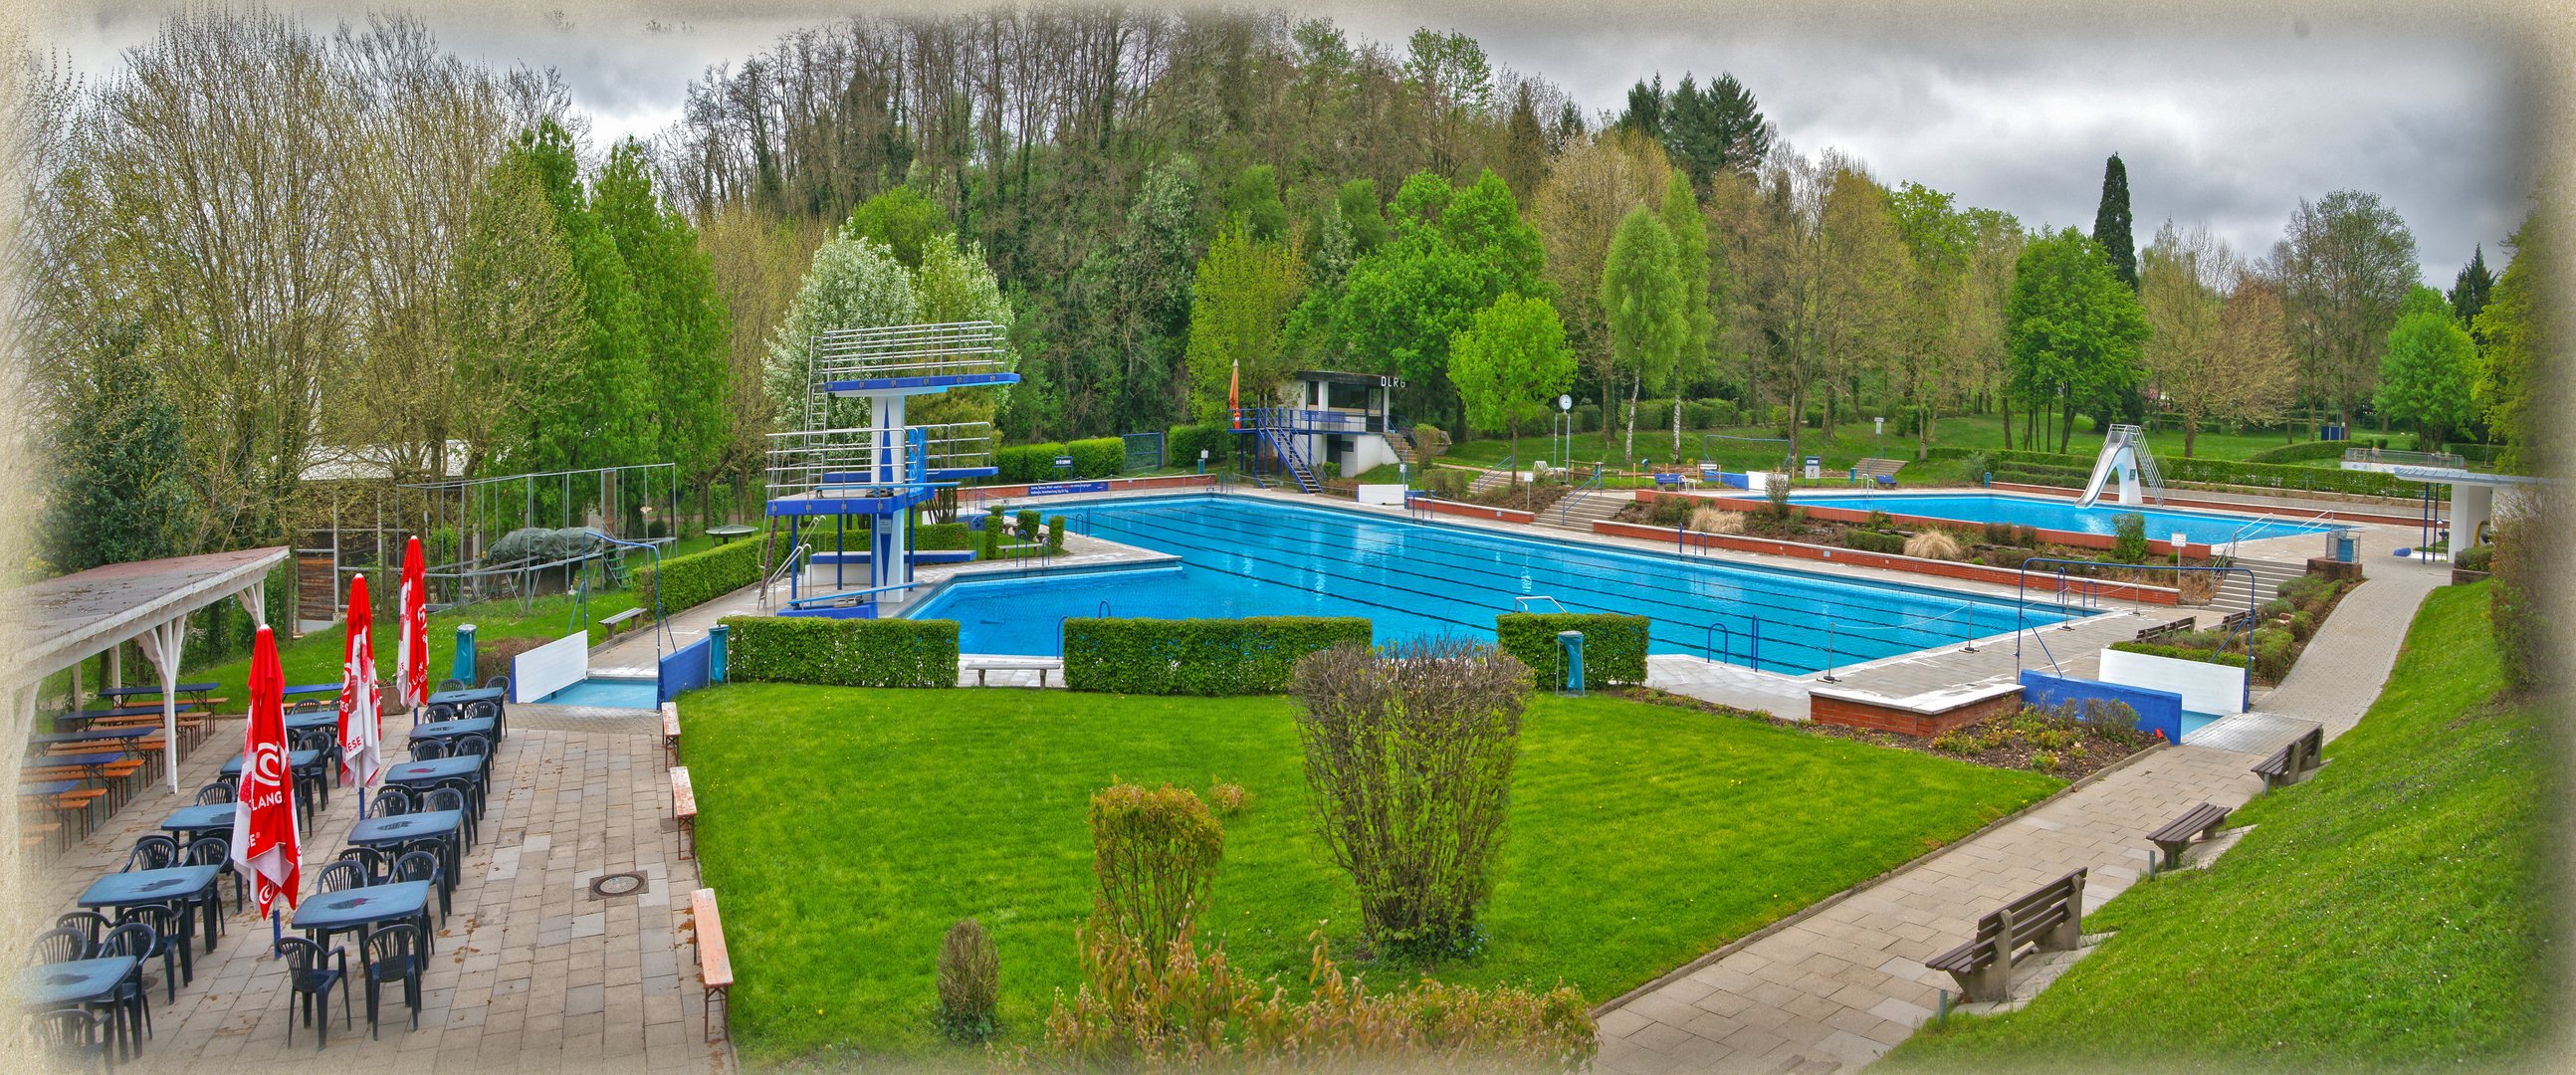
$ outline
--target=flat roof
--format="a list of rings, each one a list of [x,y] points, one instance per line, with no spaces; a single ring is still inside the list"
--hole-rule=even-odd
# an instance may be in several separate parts
[[[1292,377],[1301,381],[1318,381],[1370,387],[1403,387],[1404,381],[1392,375],[1384,375],[1321,370],[1304,370],[1293,373]]]
[[[288,547],[281,546],[107,565],[31,584],[0,594],[0,619],[9,629],[11,661],[0,675],[10,687],[23,686],[253,585],[290,555]]]

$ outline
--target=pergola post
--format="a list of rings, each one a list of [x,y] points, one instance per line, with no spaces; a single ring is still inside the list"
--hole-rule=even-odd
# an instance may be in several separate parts
[[[178,742],[175,695],[185,638],[185,613],[156,626],[136,639],[143,644],[146,656],[159,672],[164,724],[164,748],[171,751],[174,762]],[[178,765],[164,766],[170,789],[174,794],[178,791]]]

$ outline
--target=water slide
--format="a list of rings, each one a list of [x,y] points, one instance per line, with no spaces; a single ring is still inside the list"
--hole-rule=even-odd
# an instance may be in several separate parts
[[[2138,476],[2139,468],[2138,449],[2140,441],[2138,428],[2130,425],[2114,425],[2107,436],[2087,485],[2076,502],[2079,507],[2089,508],[2096,504],[2110,478],[2116,473],[2120,479],[2118,502],[2127,505],[2135,505],[2141,502]]]

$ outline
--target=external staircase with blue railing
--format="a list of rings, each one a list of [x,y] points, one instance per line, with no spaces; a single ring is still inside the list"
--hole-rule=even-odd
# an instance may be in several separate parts
[[[777,615],[874,619],[883,603],[913,588],[913,567],[927,555],[912,548],[911,513],[965,479],[996,474],[994,435],[988,423],[906,424],[906,402],[910,397],[1017,383],[1002,327],[990,321],[838,330],[818,333],[809,344],[808,390],[801,429],[770,436],[761,604]],[[866,520],[867,546],[863,552],[844,546],[852,517]],[[806,578],[829,567],[830,580]],[[787,593],[773,602],[774,590],[783,582]]]
[[[1305,494],[1320,494],[1324,487],[1300,445],[1302,438],[1315,433],[1346,433],[1373,432],[1359,416],[1331,410],[1290,408],[1244,408],[1237,433],[1252,435],[1269,448],[1281,467]],[[1255,452],[1252,456],[1258,466],[1260,454]]]

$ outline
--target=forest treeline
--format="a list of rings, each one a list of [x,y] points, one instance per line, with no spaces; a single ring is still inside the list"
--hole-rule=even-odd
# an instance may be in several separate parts
[[[1003,6],[935,18],[855,17],[799,31],[691,83],[677,123],[650,141],[593,144],[558,75],[458,60],[410,15],[325,31],[267,10],[180,12],[111,72],[77,72],[35,57],[29,142],[35,419],[56,447],[52,567],[276,540],[314,522],[310,467],[355,459],[404,480],[672,461],[696,511],[756,493],[768,434],[793,418],[802,335],[844,323],[987,318],[1008,324],[1022,384],[958,401],[950,418],[991,418],[1008,440],[1053,440],[1218,421],[1235,370],[1254,400],[1307,366],[1396,374],[1404,418],[1464,435],[1513,432],[1569,391],[1638,453],[1662,430],[1678,454],[1685,400],[1791,437],[1874,415],[1924,445],[1939,414],[2000,412],[2020,442],[2063,449],[2081,417],[2213,427],[2396,420],[2435,441],[2464,432],[2511,440],[2534,354],[2528,258],[2490,274],[2481,248],[2447,295],[2421,286],[2405,222],[2373,194],[2343,189],[2302,203],[2272,250],[2238,252],[2184,221],[2134,242],[2123,163],[2110,158],[2093,228],[2044,227],[1872,169],[1841,150],[1796,147],[1765,119],[1755,91],[1722,72],[1644,73],[1619,108],[1587,114],[1555,83],[1500,66],[1469,36],[1427,29],[1387,43],[1279,12]]]

